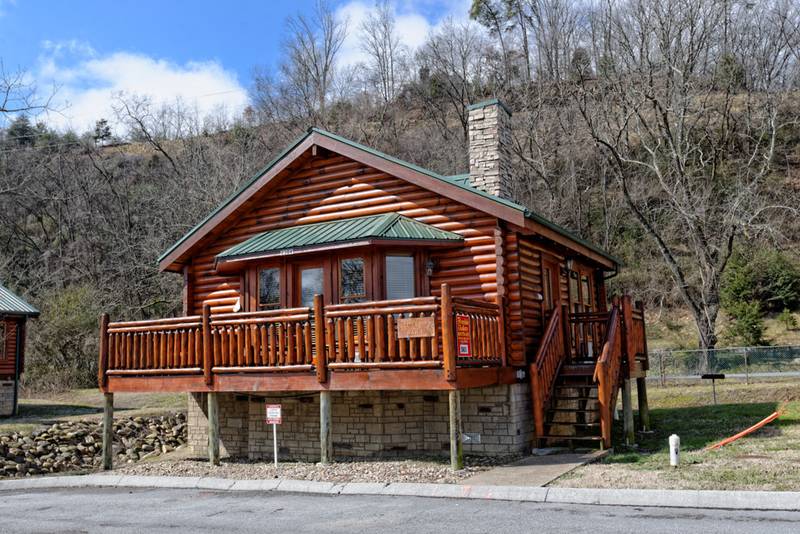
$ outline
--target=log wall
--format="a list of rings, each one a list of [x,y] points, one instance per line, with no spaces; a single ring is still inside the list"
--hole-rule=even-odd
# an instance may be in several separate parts
[[[12,319],[8,318],[0,320],[4,322],[6,331],[4,351],[0,353],[0,377],[13,377],[15,374],[15,364],[17,341],[18,323],[17,319]]]

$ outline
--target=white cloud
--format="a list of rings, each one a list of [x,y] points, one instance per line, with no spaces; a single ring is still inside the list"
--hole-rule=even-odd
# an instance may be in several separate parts
[[[35,77],[40,88],[57,87],[52,106],[60,111],[47,113],[46,122],[52,127],[63,130],[71,128],[79,132],[90,129],[99,118],[113,119],[112,103],[120,93],[149,97],[154,104],[180,102],[197,109],[201,116],[224,109],[229,113],[239,112],[248,102],[247,90],[238,82],[236,74],[225,69],[217,61],[192,61],[181,65],[169,61],[131,52],[119,52],[103,55],[94,50],[88,43],[78,41],[48,42],[42,43],[43,51]]]
[[[469,0],[453,0],[432,2],[424,0],[400,1],[393,5],[397,33],[400,41],[413,52],[422,45],[430,32],[435,30],[443,21],[449,18],[459,21],[468,19],[469,8],[470,4]],[[360,0],[354,0],[339,7],[336,12],[337,19],[348,22],[348,32],[339,54],[340,65],[349,66],[366,61],[366,54],[360,49],[361,25],[366,19],[370,10],[374,9],[374,2]]]

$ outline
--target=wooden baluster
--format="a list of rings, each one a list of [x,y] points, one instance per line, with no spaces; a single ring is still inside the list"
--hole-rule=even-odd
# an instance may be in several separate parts
[[[408,340],[405,338],[398,338],[399,359],[402,361],[408,361]]]
[[[355,341],[353,323],[353,318],[348,316],[345,320],[345,332],[347,344],[347,362],[355,362]]]
[[[369,348],[369,361],[372,362],[376,361],[375,335],[375,331],[374,320],[372,316],[368,316],[366,319],[367,341]]]
[[[268,328],[269,359],[269,366],[275,366],[277,365],[276,342],[275,335],[276,329],[274,325],[270,324]]]
[[[114,369],[118,368],[116,358],[116,334],[107,334],[107,348],[108,358],[107,369]]]
[[[243,352],[241,360],[243,365],[248,366],[252,365],[251,345],[250,332],[249,333],[250,326],[246,324],[242,324],[240,328],[241,328],[241,334],[243,338],[242,350]]]
[[[278,322],[277,326],[276,331],[278,339],[278,355],[276,365],[286,365],[286,341],[284,333],[284,328],[283,323]]]
[[[262,324],[259,328],[260,344],[261,349],[259,354],[260,360],[260,365],[265,366],[269,365],[269,347],[268,330],[267,326]]]
[[[419,345],[418,338],[408,338],[409,348],[409,354],[411,361],[415,361],[419,359]],[[415,314],[411,314],[411,318],[417,315]]]
[[[286,352],[284,361],[284,365],[294,365],[294,352],[295,340],[293,330],[291,324],[287,323],[284,328],[285,335],[287,339]]]
[[[357,320],[358,342],[358,351],[359,357],[361,362],[366,362],[367,360],[366,338],[364,317],[359,316],[355,319]]]
[[[341,317],[337,317],[335,321],[336,329],[336,362],[339,363],[346,361],[346,352],[344,332],[344,323]]]
[[[332,318],[327,318],[325,322],[325,332],[327,339],[327,347],[326,349],[327,353],[326,358],[326,362],[335,361],[335,324]]]
[[[313,363],[313,356],[312,349],[313,351],[312,334],[311,323],[307,322],[303,326],[304,349],[305,359],[304,363],[308,365]]]
[[[186,330],[181,330],[181,354],[180,365],[182,369],[188,366],[189,356],[189,347],[190,331]]]
[[[229,330],[224,326],[220,326],[218,331],[220,338],[221,354],[220,352],[221,358],[220,358],[222,365],[227,366],[231,366],[231,362],[229,358],[230,350],[230,341]]]
[[[245,344],[244,325],[239,324],[235,326],[236,336],[236,350],[237,366],[246,366]]]
[[[388,334],[387,338],[388,348],[388,357],[389,361],[397,361],[397,353],[399,341],[397,338],[397,333],[394,314],[390,314],[387,318],[388,327]]]
[[[126,365],[126,369],[134,369],[134,363],[132,349],[132,337],[130,333],[126,333],[125,336],[125,343]]]
[[[386,331],[384,319],[382,315],[376,315],[375,318],[376,350],[376,361],[381,362],[385,360],[386,340]]]
[[[259,365],[260,357],[260,338],[258,329],[258,325],[250,325],[248,329],[249,330],[250,344],[252,354],[251,361],[250,365]]]
[[[295,364],[299,365],[304,363],[304,338],[301,324],[296,322],[294,327],[296,342],[296,351]]]

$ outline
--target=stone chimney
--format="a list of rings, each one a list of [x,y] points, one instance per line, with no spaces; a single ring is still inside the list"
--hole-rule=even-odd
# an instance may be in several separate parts
[[[469,164],[469,172],[471,185],[493,195],[511,200],[512,183],[511,168],[511,128],[510,124],[511,112],[500,100],[493,99],[468,106]]]

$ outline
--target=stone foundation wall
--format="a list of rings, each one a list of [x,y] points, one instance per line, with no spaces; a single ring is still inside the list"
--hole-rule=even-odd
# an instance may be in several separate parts
[[[10,380],[0,380],[0,417],[9,416],[13,415],[15,410],[14,399],[14,379]]]
[[[388,391],[332,392],[332,430],[335,458],[395,457],[429,455],[449,456],[448,392]],[[254,459],[272,458],[272,426],[264,423],[266,403],[282,403],[283,424],[278,427],[279,454],[286,460],[318,461],[320,456],[319,431],[319,394],[286,394],[279,396],[226,394],[219,394],[221,453],[225,456],[246,457]],[[500,455],[525,452],[530,445],[533,429],[529,389],[527,383],[461,391],[462,431],[471,438],[464,446],[464,453],[478,455]],[[188,441],[197,455],[207,454],[207,400],[205,394],[190,394],[188,412]]]

